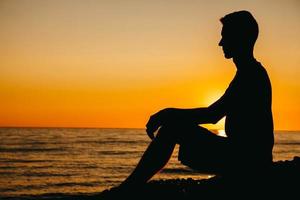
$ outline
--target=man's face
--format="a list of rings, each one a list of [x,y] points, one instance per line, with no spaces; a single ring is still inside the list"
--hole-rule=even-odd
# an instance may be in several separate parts
[[[222,38],[221,39],[219,43],[219,46],[221,46],[223,50],[225,58],[229,59],[233,57],[234,57],[235,54],[237,49],[236,46],[236,42],[232,36],[233,34],[227,29],[223,27],[221,33]]]

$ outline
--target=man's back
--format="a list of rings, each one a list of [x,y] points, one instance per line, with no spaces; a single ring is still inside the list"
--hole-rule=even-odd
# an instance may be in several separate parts
[[[274,142],[273,129],[273,122],[271,106],[272,100],[271,84],[267,72],[259,62],[253,61],[253,62],[244,64],[243,68],[238,70],[234,78],[225,94],[226,98],[226,115],[225,130],[229,140],[232,144],[234,149],[246,155],[248,160],[265,160],[272,161],[272,150]],[[240,157],[242,155],[236,155]]]

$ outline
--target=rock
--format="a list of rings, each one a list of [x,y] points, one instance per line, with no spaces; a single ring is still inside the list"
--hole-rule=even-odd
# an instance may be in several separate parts
[[[102,200],[113,199],[125,199],[129,198],[148,199],[159,199],[163,198],[174,199],[192,199],[204,197],[215,198],[223,198],[227,197],[230,198],[234,197],[242,199],[251,197],[256,198],[261,198],[262,196],[269,197],[273,197],[284,196],[284,198],[297,196],[299,188],[298,183],[300,180],[300,157],[294,157],[293,160],[280,161],[274,162],[272,167],[268,173],[260,175],[254,175],[248,176],[247,173],[239,175],[235,177],[227,177],[215,176],[209,179],[195,180],[190,178],[186,179],[153,180],[142,186],[128,190],[123,190],[116,187],[101,193],[97,198]]]

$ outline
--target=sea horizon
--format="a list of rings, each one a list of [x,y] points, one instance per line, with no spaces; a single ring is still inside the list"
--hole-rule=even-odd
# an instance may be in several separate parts
[[[40,129],[38,128],[53,129],[51,128],[56,129],[60,128],[63,129],[131,129],[144,130],[147,128],[137,127],[99,127],[92,127],[86,126],[88,127],[82,126],[0,126],[0,130],[2,128],[25,128]],[[300,128],[299,130],[295,129],[274,129],[274,132],[300,132]],[[219,130],[223,130],[225,129],[217,128],[209,128],[207,129],[215,131]]]

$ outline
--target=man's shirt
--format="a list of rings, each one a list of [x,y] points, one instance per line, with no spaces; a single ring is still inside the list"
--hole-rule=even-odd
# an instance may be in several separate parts
[[[271,106],[272,102],[272,93],[271,84],[267,73],[263,66],[258,62],[254,62],[243,66],[243,69],[237,70],[236,74],[223,96],[208,108],[212,109],[217,114],[226,116],[225,127],[225,131],[230,142],[231,142],[235,149],[253,156],[265,158],[272,156],[272,150],[274,142],[273,129],[273,122]]]

